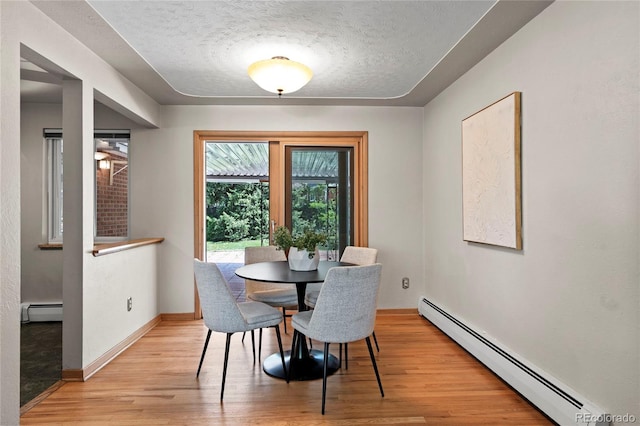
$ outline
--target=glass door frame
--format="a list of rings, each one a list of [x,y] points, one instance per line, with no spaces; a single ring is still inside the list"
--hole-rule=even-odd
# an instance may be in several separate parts
[[[349,147],[353,148],[354,164],[354,200],[353,204],[354,226],[354,245],[366,247],[368,243],[368,132],[364,131],[293,132],[289,131],[278,132],[268,131],[206,131],[195,130],[194,135],[194,258],[205,260],[206,241],[205,234],[206,201],[205,190],[206,169],[205,162],[205,146],[208,141],[214,141],[219,143],[230,142],[269,141],[270,218],[277,224],[285,224],[285,155],[286,147]],[[201,319],[201,310],[196,286],[194,280],[194,319]]]

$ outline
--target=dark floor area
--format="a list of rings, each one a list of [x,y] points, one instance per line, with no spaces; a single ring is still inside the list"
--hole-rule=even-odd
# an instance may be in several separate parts
[[[62,363],[62,322],[34,322],[21,324],[20,387],[20,405],[22,406],[33,399],[52,385],[61,379]]]

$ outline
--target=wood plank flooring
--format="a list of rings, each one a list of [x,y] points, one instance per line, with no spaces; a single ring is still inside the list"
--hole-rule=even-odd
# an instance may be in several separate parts
[[[445,425],[551,425],[551,421],[430,323],[416,314],[379,314],[375,330],[381,348],[376,357],[385,392],[385,398],[380,397],[365,341],[349,344],[349,368],[340,370],[328,379],[326,414],[320,415],[322,380],[289,383],[269,377],[263,372],[259,363],[253,364],[249,334],[241,344],[241,334],[233,335],[223,404],[219,399],[225,339],[223,334],[213,333],[199,380],[195,376],[207,329],[201,321],[164,321],[87,381],[66,383],[21,417],[21,425],[70,424],[95,425],[111,424],[124,425],[295,425],[420,424]],[[274,331],[265,329],[262,358],[276,351],[277,347]],[[290,345],[291,327],[288,334],[283,334],[285,349]],[[332,346],[332,353],[337,354],[338,348]],[[321,342],[313,346],[321,349]]]

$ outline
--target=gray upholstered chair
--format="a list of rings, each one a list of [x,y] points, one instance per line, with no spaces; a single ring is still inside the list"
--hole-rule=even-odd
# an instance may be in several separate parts
[[[250,280],[245,280],[245,286],[247,298],[256,301],[262,302],[274,307],[281,308],[284,318],[284,331],[287,332],[286,316],[286,309],[297,309],[298,302],[296,288],[293,284],[257,282]],[[286,261],[286,257],[283,250],[277,250],[275,246],[265,246],[261,247],[245,247],[245,264],[249,264],[270,261]]]
[[[223,399],[231,336],[237,332],[251,331],[268,327],[275,327],[276,334],[284,371],[286,372],[284,356],[279,326],[283,319],[282,313],[277,309],[260,302],[251,301],[238,303],[233,296],[226,280],[215,263],[207,263],[194,258],[194,271],[204,322],[208,330],[196,376],[198,377],[201,369],[212,331],[226,333],[226,341],[220,400]]]
[[[323,391],[322,398],[322,415],[325,410],[327,366],[330,343],[347,343],[365,339],[376,376],[381,394],[384,398],[384,394],[370,339],[374,326],[376,317],[377,297],[380,281],[382,265],[378,264],[363,266],[335,267],[330,269],[327,274],[316,303],[314,310],[296,313],[292,317],[292,325],[294,329],[292,348],[292,353],[296,351],[300,340],[305,336],[324,343]]]
[[[378,250],[374,248],[350,246],[346,246],[342,255],[340,261],[357,265],[370,265],[376,263]],[[319,294],[319,288],[315,288],[309,285],[305,296],[305,305],[312,309],[314,308]],[[345,345],[344,349],[345,353],[344,357],[345,361],[345,367],[348,368],[348,345]],[[377,351],[379,352],[379,347],[375,332],[373,331],[372,336],[374,340]],[[340,358],[342,361],[342,346],[340,346]]]
[[[377,249],[365,247],[347,246],[342,255],[340,261],[343,262],[361,266],[364,265],[370,265],[376,263],[377,259]],[[310,284],[307,286],[307,290],[305,296],[305,305],[310,308],[314,307],[318,297],[321,284],[317,287]]]

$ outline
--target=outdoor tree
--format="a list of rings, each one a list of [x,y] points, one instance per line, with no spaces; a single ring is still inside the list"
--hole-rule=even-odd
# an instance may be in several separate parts
[[[206,233],[207,241],[218,242],[250,240],[268,240],[269,202],[268,185],[260,183],[234,183],[208,182],[206,186],[207,204]],[[324,184],[317,184],[297,183],[292,190],[292,221],[294,225],[292,230],[296,235],[310,229],[328,235],[327,245],[331,247],[335,246],[336,222],[336,209],[335,190]]]

